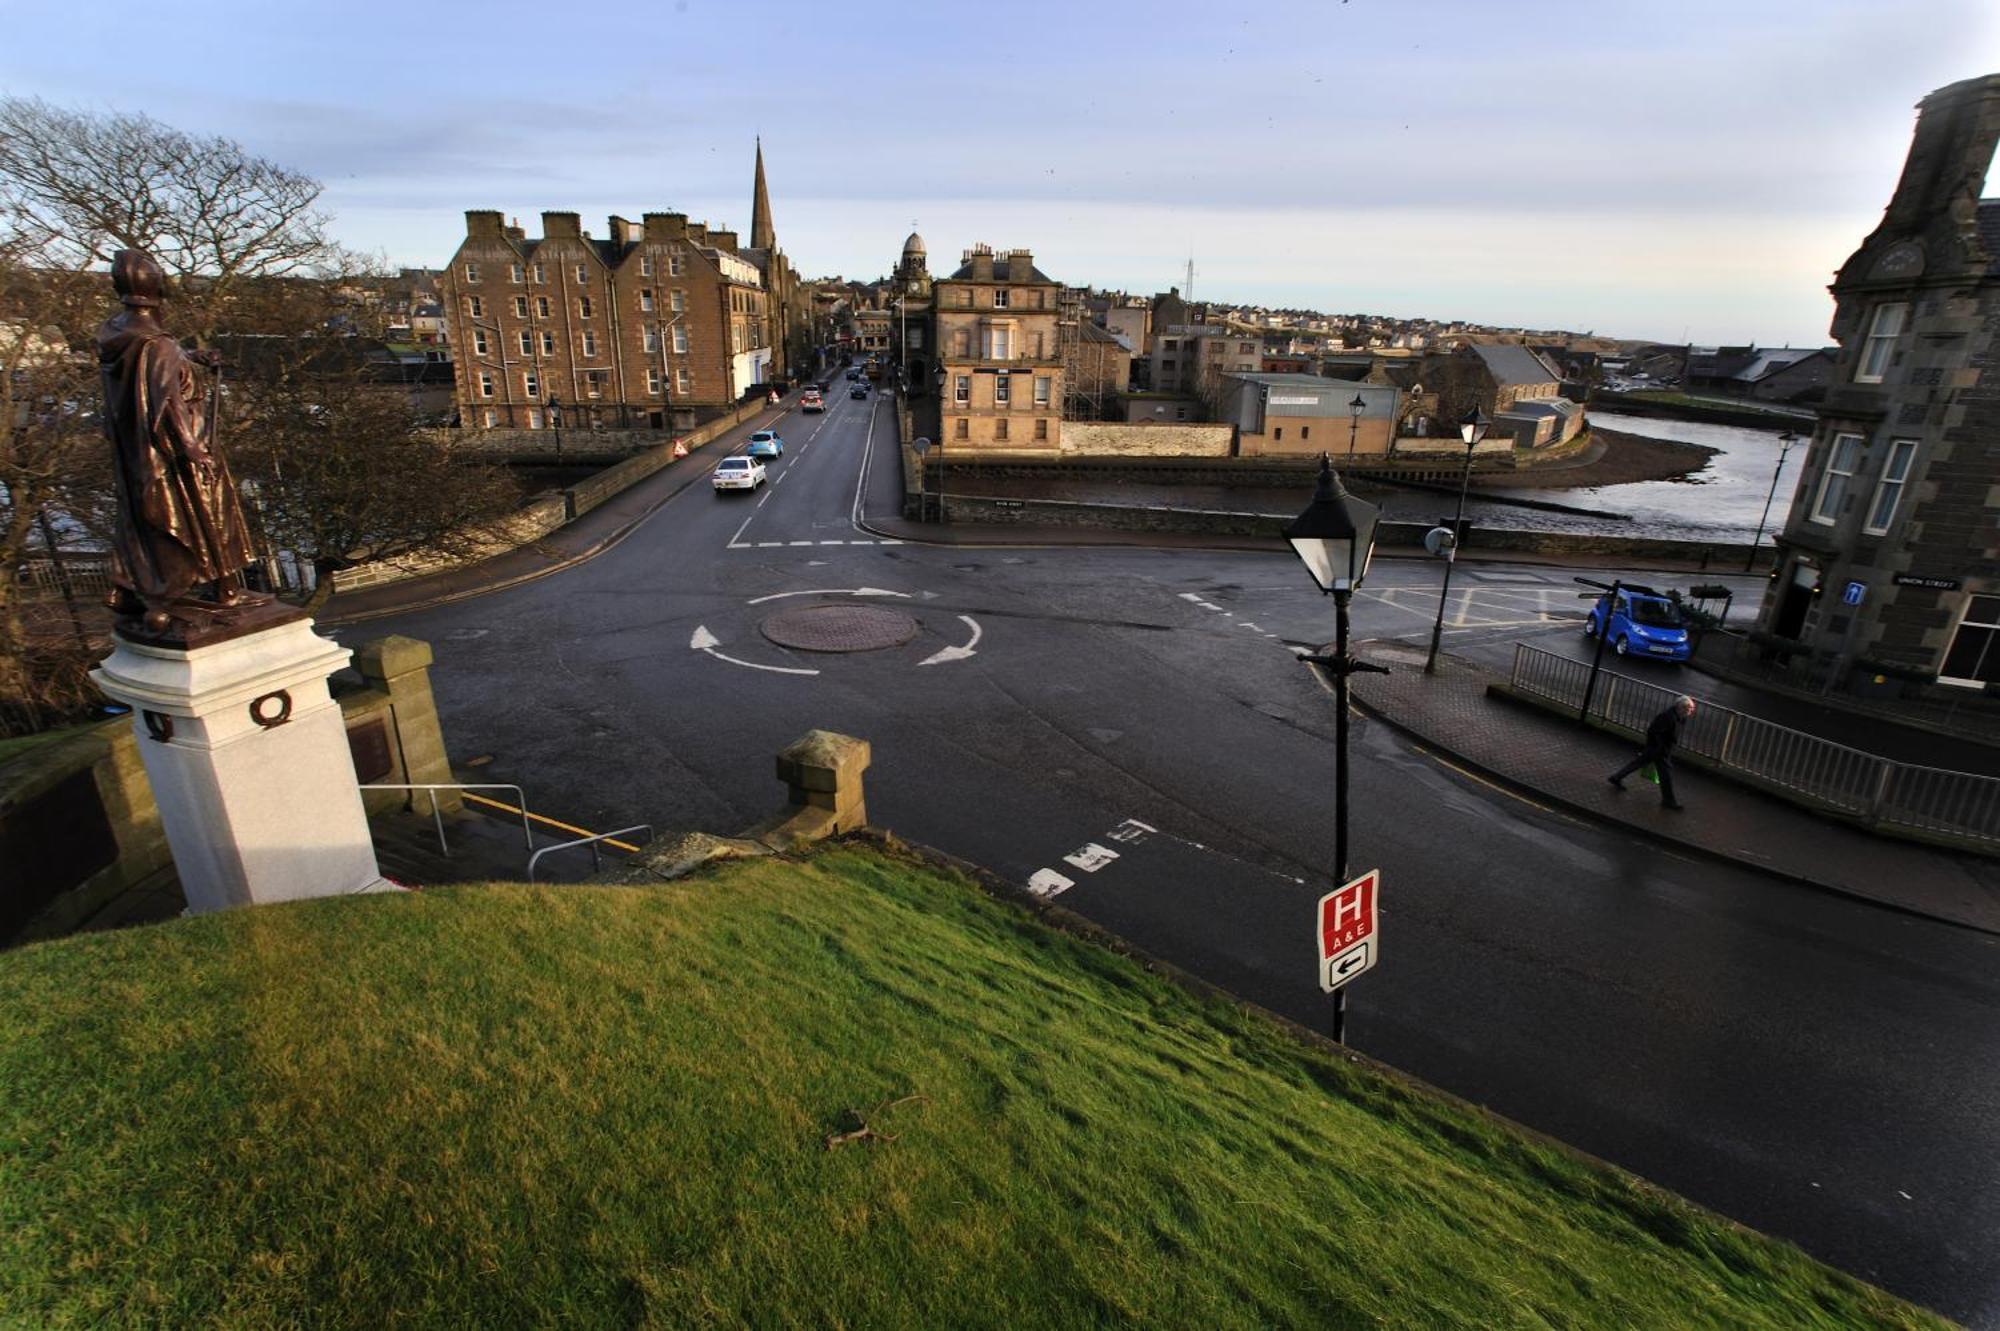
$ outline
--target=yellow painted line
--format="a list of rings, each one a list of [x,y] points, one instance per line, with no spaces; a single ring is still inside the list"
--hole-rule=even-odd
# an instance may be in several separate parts
[[[1555,810],[1529,799],[1514,790],[1491,781],[1432,752],[1432,760],[1466,778],[1503,795],[1507,796],[1545,813],[1554,814]]]
[[[528,811],[525,816],[535,821],[581,836],[595,835],[587,829]],[[525,812],[517,807],[466,791],[462,798],[517,815],[521,815]],[[617,839],[607,838],[602,844],[636,854],[641,847]]]

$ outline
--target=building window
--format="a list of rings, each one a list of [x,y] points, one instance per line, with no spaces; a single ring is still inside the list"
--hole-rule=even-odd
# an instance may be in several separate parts
[[[997,309],[1009,308],[1011,292],[1004,288],[996,288],[993,293],[993,307]]]
[[[690,391],[691,379],[690,371],[685,367],[679,367],[676,371],[676,391],[680,393],[685,394]]]
[[[668,276],[680,276],[684,274],[684,257],[678,253],[669,256],[668,271]]]
[[[655,309],[654,295],[651,289],[642,289],[639,294],[641,311],[649,313]]]
[[[1011,329],[1003,327],[989,327],[982,330],[982,357],[986,359],[1005,360],[1012,358]]]
[[[479,393],[482,398],[489,399],[493,397],[495,392],[495,385],[494,376],[490,373],[480,373],[479,378]]]
[[[1007,418],[1002,417],[995,420],[994,440],[999,441],[1006,441],[1009,437],[1008,429],[1009,423]]]
[[[479,266],[474,262],[468,262],[463,265],[464,280],[469,283],[478,283],[480,279]]]
[[[960,440],[969,439],[969,420],[963,417],[954,419],[954,438]]]
[[[522,284],[525,280],[525,270],[523,264],[515,263],[510,266],[510,282],[514,284]]]
[[[594,314],[594,306],[590,297],[586,295],[579,298],[579,312],[581,318],[591,318]]]
[[[483,356],[489,354],[488,335],[484,330],[474,330],[473,337],[473,348],[476,355]]]
[[[1837,434],[1833,441],[1811,515],[1811,521],[1831,525],[1837,520],[1850,478],[1855,470],[1862,445],[1861,436],[1853,434]]]
[[[467,308],[469,317],[477,319],[483,317],[483,300],[478,296],[469,296],[467,300]]]
[[[535,263],[532,267],[532,281],[536,284],[546,284],[546,266],[541,263]]]
[[[643,331],[643,349],[647,352],[658,352],[660,344],[659,335],[657,325],[647,325]]]
[[[1000,375],[995,379],[994,396],[995,404],[999,406],[1007,406],[1011,404],[1011,379],[1005,375]]]
[[[539,378],[537,372],[531,370],[522,372],[524,394],[528,399],[533,400],[539,398]]]
[[[587,284],[589,277],[589,272],[588,265],[579,263],[575,267],[575,277],[578,284]]]
[[[921,350],[925,347],[924,330],[920,325],[909,330],[907,346],[913,350]]]
[[[1300,429],[1300,437],[1301,441],[1305,441],[1309,440],[1309,431],[1310,427],[1302,427]]]
[[[970,395],[970,376],[964,375],[955,376],[954,393],[954,400],[956,404],[964,405],[969,403]]]
[[[2000,682],[2000,596],[1972,596],[1938,673],[1941,682],[1978,686]]]
[[[513,300],[513,306],[515,317],[524,319],[528,317],[528,301],[526,296],[516,296]]]
[[[1884,379],[1897,339],[1902,333],[1908,310],[1907,303],[1887,303],[1876,308],[1863,348],[1860,363],[1855,375],[1855,381],[1861,383],[1880,383]]]
[[[533,356],[532,332],[523,329],[518,334],[520,348],[522,356]]]
[[[684,312],[686,308],[686,291],[676,289],[671,291],[669,307],[672,311],[677,313]]]
[[[527,429],[538,430],[543,428],[543,415],[539,409],[530,409],[527,413]]]
[[[552,316],[552,308],[548,297],[538,297],[535,302],[538,318],[547,319]]]
[[[1046,441],[1048,437],[1048,421],[1044,419],[1037,419],[1034,423],[1034,439],[1038,441]]]
[[[585,395],[590,398],[601,398],[608,379],[607,372],[600,370],[586,371],[584,378]]]
[[[648,368],[647,373],[647,387],[649,395],[656,397],[660,395],[662,386],[661,371],[657,368]]]
[[[1163,339],[1162,351],[1176,351],[1178,348],[1178,339],[1172,338]]]
[[[1864,528],[1866,534],[1881,535],[1886,533],[1894,520],[1917,446],[1915,440],[1896,440],[1891,443],[1888,457],[1870,507],[1870,513]]]
[[[688,350],[688,336],[686,328],[680,325],[673,326],[672,346],[674,354],[686,354]]]
[[[1239,354],[1247,356],[1256,354],[1256,348],[1255,344],[1247,342],[1239,343]]]
[[[652,277],[654,273],[653,259],[649,256],[641,256],[639,263],[639,272],[642,277]]]
[[[554,356],[556,348],[555,338],[552,332],[545,331],[540,334],[541,348],[543,356]]]
[[[483,428],[492,429],[497,425],[498,417],[497,411],[491,408],[485,408],[482,414]]]
[[[1052,376],[1037,376],[1034,381],[1033,392],[1033,400],[1035,405],[1044,407],[1050,404],[1052,388]]]
[[[594,330],[586,329],[582,331],[582,342],[583,354],[587,357],[595,357],[597,353],[597,338]]]
[[[954,331],[953,336],[953,352],[956,356],[965,357],[970,355],[970,331],[962,328]]]

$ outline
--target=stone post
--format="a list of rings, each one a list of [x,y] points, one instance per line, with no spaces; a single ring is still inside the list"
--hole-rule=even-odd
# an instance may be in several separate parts
[[[454,781],[428,672],[435,656],[428,642],[395,634],[367,641],[355,651],[353,664],[370,688],[389,697],[392,739],[403,784],[446,784]],[[436,791],[439,807],[450,813],[460,808],[463,802],[458,790]],[[412,808],[427,812],[430,807],[427,794],[413,792]]]
[[[815,840],[857,829],[867,823],[862,775],[871,762],[871,747],[867,741],[822,730],[813,730],[779,753],[776,763],[777,777],[787,785],[790,809],[781,825],[787,841]]]

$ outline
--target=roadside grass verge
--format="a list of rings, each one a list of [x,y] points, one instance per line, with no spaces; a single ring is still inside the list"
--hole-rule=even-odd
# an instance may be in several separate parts
[[[1453,1326],[1774,1328],[1944,1325],[1926,1313],[1661,1193],[1300,1042],[1268,1019],[1186,991],[950,876],[874,849],[841,846],[802,860],[747,860],[662,888],[484,886],[299,903],[27,947],[0,959],[0,1319],[18,1325],[679,1326]],[[857,1127],[851,1108],[891,1140],[824,1143]]]

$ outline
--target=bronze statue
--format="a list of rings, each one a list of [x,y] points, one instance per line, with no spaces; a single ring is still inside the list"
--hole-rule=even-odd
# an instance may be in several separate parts
[[[245,592],[241,571],[253,561],[251,540],[235,484],[216,442],[218,395],[195,366],[218,372],[221,360],[213,351],[185,352],[162,327],[157,313],[165,278],[157,262],[142,250],[124,249],[113,258],[112,279],[125,310],[104,322],[97,339],[105,402],[104,428],[114,447],[118,519],[114,543],[113,608],[120,614],[120,631],[149,638],[187,637],[187,630],[233,622],[232,610],[264,606],[270,599]]]

